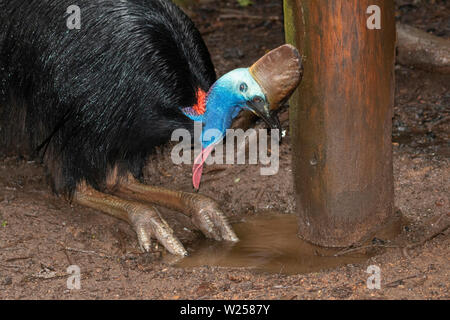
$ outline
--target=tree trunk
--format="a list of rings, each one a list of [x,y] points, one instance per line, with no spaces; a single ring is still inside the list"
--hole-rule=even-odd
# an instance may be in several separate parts
[[[393,0],[336,0],[328,1],[306,0],[285,0],[286,40],[297,46],[304,58],[304,77],[290,104],[291,135],[293,143],[293,164],[300,237],[315,244],[330,247],[345,247],[373,237],[378,229],[393,218],[393,175],[391,134],[394,97],[394,68],[396,35]],[[381,29],[370,30],[367,26],[367,20],[371,15],[366,13],[370,5],[378,5],[381,9]]]

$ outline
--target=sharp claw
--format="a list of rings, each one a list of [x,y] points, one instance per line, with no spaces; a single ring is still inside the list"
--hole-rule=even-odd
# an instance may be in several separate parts
[[[174,235],[172,229],[166,229],[162,230],[159,230],[155,232],[155,236],[158,240],[166,249],[166,250],[175,255],[186,256],[188,255],[188,253],[177,237]]]
[[[137,225],[135,229],[138,239],[140,249],[144,252],[150,252],[151,250],[151,235],[145,231],[147,230],[141,226]]]
[[[209,237],[214,239],[218,241],[222,240],[220,233],[217,227],[213,222],[211,218],[211,213],[208,211],[199,210],[201,211],[197,214],[200,218],[200,224],[203,230],[202,230],[205,234],[209,235]]]
[[[223,222],[222,229],[221,227],[222,232],[222,236],[224,239],[224,240],[232,242],[238,242],[239,240],[239,239],[232,228],[231,227],[228,222],[226,218]]]
[[[219,229],[221,232],[222,238],[227,241],[233,242],[237,242],[240,240],[239,239],[225,217],[224,216],[222,222],[221,220],[221,225],[219,228]]]
[[[173,231],[161,216],[152,211],[145,211],[138,214],[134,224],[140,246],[143,251],[147,252],[151,251],[152,237],[157,239],[166,249],[169,253],[176,255],[185,256],[189,254],[173,233]]]
[[[219,241],[223,240],[233,242],[239,241],[237,236],[228,222],[226,216],[222,212],[217,206],[215,202],[209,201],[209,203],[205,205],[194,213],[192,218],[195,225],[204,233],[206,237],[215,239],[215,240]]]

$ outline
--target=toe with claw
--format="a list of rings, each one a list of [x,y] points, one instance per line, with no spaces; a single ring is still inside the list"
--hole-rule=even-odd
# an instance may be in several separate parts
[[[132,224],[136,232],[141,249],[146,252],[150,251],[152,247],[152,238],[156,239],[165,247],[167,251],[175,255],[186,256],[189,254],[176,236],[175,236],[173,231],[166,221],[160,216],[156,208],[153,208],[133,215],[130,218]]]
[[[186,208],[189,208],[192,221],[197,228],[203,232],[206,237],[220,241],[238,242],[239,240],[228,221],[225,215],[221,210],[216,202],[209,197],[197,194],[186,194],[185,198],[187,203]]]

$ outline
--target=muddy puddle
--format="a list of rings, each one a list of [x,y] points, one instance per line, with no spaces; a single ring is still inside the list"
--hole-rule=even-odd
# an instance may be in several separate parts
[[[191,255],[177,262],[174,266],[185,268],[203,266],[214,266],[234,268],[247,268],[262,272],[289,274],[296,274],[316,272],[326,269],[335,268],[343,265],[361,263],[367,260],[370,256],[359,254],[340,256],[334,256],[340,249],[326,249],[312,245],[299,239],[297,235],[297,219],[294,215],[272,214],[266,214],[261,216],[249,217],[242,221],[233,225],[233,227],[241,241],[235,244],[221,243],[205,239],[199,240],[187,248]]]

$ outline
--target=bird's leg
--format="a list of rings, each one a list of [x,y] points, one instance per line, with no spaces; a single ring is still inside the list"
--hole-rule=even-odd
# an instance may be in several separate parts
[[[74,201],[80,204],[103,212],[125,221],[132,225],[136,231],[141,248],[145,251],[150,251],[151,247],[151,239],[156,238],[171,254],[186,256],[187,252],[179,240],[175,236],[172,230],[165,220],[161,217],[156,208],[134,201],[125,200],[115,196],[99,192],[83,183],[78,185],[74,195]]]
[[[175,191],[163,188],[141,184],[130,175],[127,179],[122,180],[119,186],[119,191],[126,193],[136,199],[165,207],[182,213],[190,217],[195,226],[204,233],[206,237],[220,241],[224,240],[226,241],[237,242],[238,238],[220,208],[216,201],[204,195],[179,191]]]

